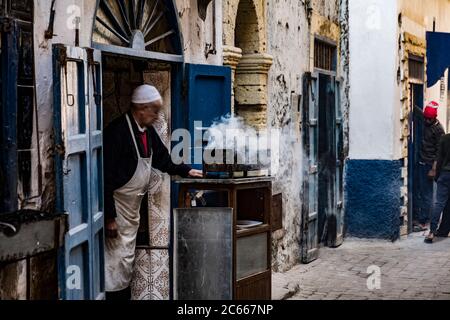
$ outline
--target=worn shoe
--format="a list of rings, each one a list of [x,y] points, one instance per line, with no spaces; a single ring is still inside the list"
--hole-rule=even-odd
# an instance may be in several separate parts
[[[441,232],[442,231],[437,231],[435,235],[436,237],[443,238],[447,238],[449,235],[449,233]]]
[[[434,234],[432,233],[430,233],[424,240],[425,243],[432,244],[434,239]]]
[[[413,228],[414,232],[422,232],[428,230],[427,226],[425,225],[427,224],[417,224],[416,226],[415,224]]]

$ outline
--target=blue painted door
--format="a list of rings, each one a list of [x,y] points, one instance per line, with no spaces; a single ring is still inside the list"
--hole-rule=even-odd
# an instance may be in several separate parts
[[[216,120],[223,116],[231,113],[231,70],[229,67],[205,65],[185,64],[187,65],[175,65],[173,71],[172,96],[172,125],[173,129],[188,129],[191,136],[191,148],[189,156],[190,162],[194,164],[195,142],[195,134],[199,135],[197,140],[202,138],[203,131],[201,127],[208,128]],[[179,185],[173,182],[171,186],[172,190],[171,199],[172,208],[177,208],[178,204]],[[172,253],[171,255],[171,283],[174,283],[172,266],[173,266]],[[201,164],[191,165],[195,168],[202,169],[202,159],[198,159]],[[202,121],[202,127],[196,126],[196,121]],[[171,233],[173,234],[174,227],[172,222],[171,227]],[[171,297],[173,297],[173,287],[171,284]],[[170,244],[171,252],[173,253],[173,243]],[[174,141],[173,146],[177,145],[178,141]],[[202,148],[199,149],[200,155],[202,155]]]
[[[332,84],[334,87],[335,109],[335,120],[334,124],[335,128],[335,135],[334,144],[336,159],[334,190],[334,209],[332,214],[335,216],[336,226],[332,227],[336,229],[332,231],[332,236],[329,245],[333,247],[340,246],[344,240],[344,210],[343,206],[344,200],[343,181],[344,163],[345,159],[344,150],[343,117],[341,103],[341,79],[333,79]]]
[[[1,121],[0,136],[0,141],[1,145],[0,152],[0,161],[1,165],[0,178],[0,212],[8,212],[17,210],[17,178],[18,172],[17,139],[17,111],[18,91],[17,87],[19,55],[18,54],[18,28],[16,20],[0,18],[0,28],[2,28],[0,35],[0,55],[1,59],[0,80],[0,117]]]
[[[221,117],[231,113],[231,68],[220,66],[202,65],[186,64],[186,77],[187,95],[187,109],[185,109],[185,128],[188,128],[192,137],[192,145],[191,162],[195,168],[201,169],[202,158],[198,157],[202,155],[202,146],[203,144],[201,140],[204,132],[204,128],[210,127],[215,120],[220,120]],[[194,155],[198,155],[196,160]],[[195,146],[198,146],[195,151]]]
[[[410,83],[410,110],[408,122],[409,122],[410,133],[408,139],[408,219],[408,233],[413,232],[413,221],[417,219],[419,213],[421,200],[420,187],[420,153],[422,145],[423,130],[424,122],[423,117],[424,95],[424,88],[423,84]]]
[[[303,84],[303,91],[304,95],[302,115],[302,127],[303,147],[305,164],[304,178],[302,190],[302,219],[301,242],[301,259],[303,263],[308,263],[317,259],[319,250],[318,231],[318,186],[319,182],[318,161],[318,142],[319,130],[318,126],[319,104],[319,83],[318,74],[314,73],[308,73],[304,75]]]
[[[54,46],[54,117],[56,152],[55,158],[57,189],[57,211],[68,213],[69,230],[65,238],[64,250],[60,252],[60,263],[59,267],[61,298],[69,300],[100,299],[104,298],[104,239],[102,150],[102,117],[101,100],[99,95],[101,86],[101,58],[99,53],[90,49],[60,46]]]

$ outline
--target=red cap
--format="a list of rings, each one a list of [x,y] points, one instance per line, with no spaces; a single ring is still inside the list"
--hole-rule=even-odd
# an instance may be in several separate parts
[[[438,112],[437,108],[438,108],[439,104],[434,101],[431,101],[425,108],[424,113],[424,117],[432,119],[437,118]]]

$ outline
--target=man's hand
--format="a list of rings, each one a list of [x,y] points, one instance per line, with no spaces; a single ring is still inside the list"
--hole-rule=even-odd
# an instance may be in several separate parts
[[[107,238],[111,238],[114,239],[118,237],[118,226],[115,219],[107,219],[106,221],[105,230],[105,234]]]
[[[199,170],[192,169],[189,173],[189,177],[194,178],[203,178],[203,172]]]
[[[436,171],[435,169],[431,169],[428,173],[428,178],[430,179],[434,179],[436,176]]]

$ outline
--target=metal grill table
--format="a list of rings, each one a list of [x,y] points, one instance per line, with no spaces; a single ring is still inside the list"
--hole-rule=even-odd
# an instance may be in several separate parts
[[[179,208],[193,208],[193,195],[203,192],[220,193],[226,197],[216,206],[223,207],[233,208],[233,221],[232,225],[233,231],[232,251],[233,266],[232,277],[233,281],[232,294],[234,300],[271,300],[271,221],[272,199],[272,177],[259,177],[257,178],[225,179],[178,179],[174,181],[180,185],[179,198]],[[262,225],[247,229],[238,229],[238,220],[244,220],[261,221]],[[214,207],[216,203],[203,204],[206,207]]]

